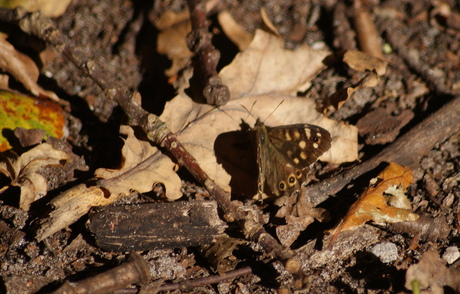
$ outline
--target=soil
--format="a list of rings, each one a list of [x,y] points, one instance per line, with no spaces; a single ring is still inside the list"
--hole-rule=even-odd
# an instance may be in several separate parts
[[[69,227],[39,242],[33,239],[33,220],[44,213],[43,204],[71,186],[90,179],[95,169],[102,167],[116,168],[120,161],[119,125],[126,119],[114,101],[108,100],[94,82],[83,74],[61,54],[41,69],[40,84],[69,102],[68,121],[73,152],[83,157],[89,169],[75,173],[76,180],[53,190],[27,213],[1,195],[0,218],[0,292],[15,293],[47,293],[57,289],[66,281],[77,282],[116,267],[128,259],[128,252],[109,252],[99,249],[85,226],[87,215]],[[436,249],[441,257],[447,250],[457,250],[460,189],[460,115],[455,128],[425,154],[420,156],[417,168],[413,170],[415,181],[409,188],[408,196],[415,212],[443,221],[430,230],[444,232],[423,237],[406,229],[368,224],[339,238],[337,248],[327,253],[322,234],[337,223],[367,184],[356,182],[354,192],[343,193],[320,204],[333,216],[327,224],[315,222],[303,232],[292,248],[298,249],[305,273],[305,293],[413,293],[404,285],[407,268],[418,262],[427,250]],[[376,87],[361,89],[330,117],[360,126],[360,161],[365,162],[408,132],[423,120],[460,95],[460,8],[457,1],[443,1],[452,14],[445,14],[438,2],[412,0],[400,1],[388,0],[367,2],[390,66]],[[166,10],[181,11],[188,6],[182,1],[142,1],[114,0],[108,1],[82,0],[72,2],[63,16],[54,19],[57,27],[71,38],[72,44],[91,53],[94,62],[104,64],[112,82],[141,92],[143,109],[159,115],[165,103],[174,97],[174,90],[163,72],[171,65],[169,59],[156,52],[157,28],[151,23]],[[221,1],[209,14],[214,45],[222,54],[218,70],[230,62],[239,50],[225,36],[216,19],[217,12],[227,10],[249,33],[265,26],[259,12],[262,6],[290,49],[302,44],[321,44],[332,51],[359,49],[353,6],[349,1],[333,0],[308,2],[277,0],[273,1]],[[287,293],[292,290],[293,277],[285,270],[280,262],[269,258],[252,242],[245,242],[233,253],[239,262],[236,268],[251,267],[252,274],[243,275],[232,280],[183,290],[192,293]],[[169,284],[217,275],[199,249],[191,247],[170,249],[157,249],[138,252],[150,266],[150,281],[141,285],[124,286],[115,293],[154,293],[162,283]],[[344,67],[329,67],[314,80],[308,95],[324,99],[342,87],[357,82],[360,78]],[[197,186],[190,175],[183,171],[184,190],[190,199],[208,193]],[[323,168],[317,175],[320,179],[331,177],[358,164],[354,163],[346,166]],[[38,57],[33,48],[26,48],[23,35],[9,40],[27,49],[31,57]],[[445,256],[444,263],[452,270],[458,269],[460,259],[448,260]],[[304,23],[305,34],[294,33],[298,23]],[[228,230],[238,237],[239,228],[231,225]],[[386,118],[383,122],[372,120],[375,113]],[[445,285],[446,292],[453,291],[454,285]],[[379,248],[384,248],[382,255],[376,255]]]

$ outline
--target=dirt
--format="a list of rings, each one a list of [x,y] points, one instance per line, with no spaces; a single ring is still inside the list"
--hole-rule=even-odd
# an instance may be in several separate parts
[[[75,180],[53,190],[27,213],[0,193],[0,221],[0,292],[15,293],[47,293],[57,289],[66,281],[77,282],[120,265],[129,258],[127,252],[106,252],[98,248],[86,226],[87,216],[40,242],[33,239],[36,218],[45,213],[45,202],[72,186],[90,179],[97,168],[119,166],[121,144],[117,127],[127,119],[117,104],[107,99],[95,83],[79,71],[61,54],[41,69],[40,84],[69,102],[71,110],[67,112],[70,133],[69,140],[74,153],[83,157],[89,169],[75,173]],[[368,224],[353,231],[342,233],[333,250],[327,250],[323,240],[324,230],[331,229],[346,213],[347,209],[367,186],[367,182],[355,182],[355,193],[329,199],[319,206],[328,210],[332,217],[328,223],[315,222],[303,232],[293,246],[298,252],[305,275],[305,293],[413,293],[404,285],[407,268],[418,262],[428,249],[436,249],[440,257],[459,241],[460,117],[455,131],[447,135],[447,140],[438,142],[428,154],[420,156],[418,168],[413,170],[415,181],[409,188],[408,195],[414,212],[443,221],[430,229],[439,233],[428,237],[410,233],[409,229],[398,230],[387,225]],[[436,1],[400,1],[387,0],[374,5],[371,14],[382,43],[387,50],[384,56],[390,65],[376,87],[359,89],[340,109],[329,114],[332,118],[360,126],[360,161],[365,162],[440,108],[460,95],[460,25],[443,14]],[[166,102],[174,97],[174,91],[164,73],[171,65],[168,58],[156,53],[156,38],[159,32],[151,22],[166,10],[181,11],[187,6],[181,1],[150,2],[121,0],[103,1],[85,0],[72,2],[64,15],[55,19],[56,26],[82,49],[91,52],[94,62],[104,64],[112,82],[141,92],[143,108],[153,113],[160,114]],[[216,48],[223,54],[218,70],[230,62],[239,50],[226,37],[216,19],[216,12],[227,10],[249,33],[265,26],[259,12],[262,6],[290,49],[302,43],[319,44],[330,50],[358,49],[356,27],[352,21],[353,11],[351,2],[333,0],[304,2],[281,1],[225,1],[214,7],[209,16]],[[236,268],[251,267],[252,273],[230,281],[204,285],[182,291],[194,293],[284,293],[292,288],[293,278],[279,262],[261,253],[257,244],[246,242],[233,253],[240,263]],[[142,285],[132,285],[118,293],[153,293],[161,283],[169,284],[217,275],[197,247],[140,251],[150,268],[151,281]],[[330,67],[314,79],[306,95],[321,101],[344,86],[358,82],[362,77],[344,66]],[[187,172],[182,172],[185,194],[190,198],[209,197]],[[360,163],[356,162],[341,167],[316,164],[322,171],[317,174],[320,179],[333,176]],[[447,257],[442,260],[452,272],[458,270],[460,258],[447,262]],[[376,256],[375,245],[390,244],[382,257]],[[458,17],[460,8],[455,1],[444,1]],[[306,19],[305,34],[294,33],[297,24]],[[236,226],[230,225],[229,234],[244,239]],[[449,293],[459,285],[445,284],[444,290]],[[371,119],[376,112],[385,118],[383,122]],[[18,192],[9,190],[8,197]],[[266,225],[271,232],[274,225]],[[20,42],[11,37],[11,43]]]

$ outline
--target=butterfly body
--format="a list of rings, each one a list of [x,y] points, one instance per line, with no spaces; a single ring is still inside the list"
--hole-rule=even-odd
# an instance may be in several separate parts
[[[330,148],[331,144],[331,137],[328,131],[318,126],[307,124],[297,124],[284,126],[272,127],[265,126],[260,120],[257,120],[254,128],[257,140],[257,158],[259,169],[258,189],[260,198],[263,194],[265,185],[267,184],[272,194],[278,197],[286,195],[290,195],[295,191],[300,189],[301,184],[305,181],[311,166],[320,156]]]

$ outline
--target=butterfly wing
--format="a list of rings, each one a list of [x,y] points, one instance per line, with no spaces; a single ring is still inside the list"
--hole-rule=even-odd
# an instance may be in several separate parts
[[[263,193],[265,182],[269,187],[271,192],[277,196],[288,195],[292,194],[295,190],[299,190],[301,184],[305,179],[309,166],[317,160],[319,156],[330,148],[331,139],[329,132],[319,127],[313,125],[303,124],[275,127],[267,127],[258,120],[254,128],[256,132],[258,147],[258,155],[257,157],[259,169],[259,196]]]
[[[316,162],[319,157],[331,147],[331,140],[330,133],[326,130],[316,125],[304,124],[297,124],[293,125],[276,127],[266,127],[268,136],[270,141],[273,145],[281,154],[285,156],[287,161],[297,168],[303,169]]]
[[[287,163],[284,158],[272,144],[268,139],[267,129],[263,126],[260,128],[256,128],[256,134],[258,141],[258,147],[257,158],[259,169],[258,192],[261,200],[265,187],[266,183],[269,187],[271,192],[279,197],[287,188],[284,178],[284,174],[295,174],[295,168]]]

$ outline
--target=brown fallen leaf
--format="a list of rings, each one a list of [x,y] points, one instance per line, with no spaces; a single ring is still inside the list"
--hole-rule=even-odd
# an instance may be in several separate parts
[[[346,215],[337,227],[333,230],[329,245],[330,248],[333,243],[342,231],[352,230],[358,227],[363,226],[366,222],[371,221],[378,223],[392,223],[406,221],[414,221],[418,219],[418,215],[410,211],[410,203],[403,192],[413,181],[412,173],[410,168],[401,166],[395,163],[390,162],[389,166],[384,169],[375,179],[376,183],[371,185],[351,207]],[[385,194],[392,194],[388,198]]]
[[[460,293],[460,272],[455,268],[447,268],[444,263],[440,258],[436,250],[431,250],[426,252],[425,252],[418,264],[411,265],[406,272],[406,280],[405,285],[406,289],[411,290],[415,293],[422,293],[441,294],[445,293],[445,287],[450,287],[453,293]]]
[[[47,178],[39,173],[43,168],[53,166],[63,166],[70,159],[70,155],[63,151],[55,149],[48,143],[43,143],[18,156],[15,152],[11,151],[4,152],[0,162],[0,172],[12,180],[10,186],[15,186],[21,188],[19,206],[23,210],[27,211],[32,203],[46,195],[48,191]],[[5,186],[0,190],[5,191],[9,186]]]
[[[367,53],[356,50],[347,50],[344,54],[343,58],[343,62],[347,64],[351,68],[357,71],[364,72],[370,72],[374,71],[380,76],[385,75],[388,62],[380,58],[374,56]]]
[[[231,99],[235,99],[252,95],[273,94],[281,94],[295,96],[298,91],[305,91],[309,86],[311,80],[325,68],[324,59],[332,53],[324,50],[317,50],[310,47],[305,44],[294,50],[285,49],[283,39],[262,31],[257,30],[254,38],[248,48],[242,52],[236,55],[231,64],[223,68],[219,74],[224,84],[228,86],[231,91]]]
[[[0,38],[0,68],[9,73],[13,76],[20,82],[34,95],[38,97],[45,97],[53,100],[59,102],[60,100],[54,92],[43,89],[36,83],[38,79],[39,73],[37,66],[29,57],[15,50],[13,46],[3,38]]]
[[[268,30],[272,32],[275,36],[280,37],[281,37],[281,35],[278,30],[269,17],[265,9],[262,7],[260,10],[260,14],[264,25],[268,28]]]
[[[375,24],[372,18],[371,13],[364,3],[360,0],[354,0],[353,5],[355,17],[354,16],[355,28],[357,32],[358,42],[360,47],[362,51],[374,56],[381,58],[383,58],[383,55],[380,43],[379,41],[380,37]]]
[[[178,23],[171,27],[165,29],[158,34],[157,41],[157,49],[158,53],[166,55],[171,59],[172,63],[171,67],[165,71],[166,76],[171,77],[175,76],[181,70],[190,64],[190,60],[193,54],[189,49],[186,43],[186,37],[191,30],[191,24],[189,20],[185,20],[185,21]]]
[[[247,241],[239,239],[233,238],[225,234],[216,237],[215,242],[211,245],[204,246],[201,248],[207,261],[211,264],[214,270],[220,274],[223,274],[232,270],[235,269],[236,266],[241,260],[233,255],[233,251],[237,249],[239,245],[245,244]]]
[[[99,178],[96,185],[82,184],[74,187],[64,192],[50,202],[50,204],[54,209],[47,218],[42,220],[36,234],[37,240],[42,240],[61,229],[66,227],[74,222],[84,215],[94,206],[102,206],[110,204],[135,191],[142,193],[151,191],[157,183],[162,183],[166,189],[166,195],[169,200],[174,200],[182,196],[180,179],[174,170],[175,164],[166,156],[148,142],[137,139],[132,128],[127,126],[121,126],[120,133],[126,135],[125,144],[122,149],[123,162],[119,169],[97,169],[94,175]]]

